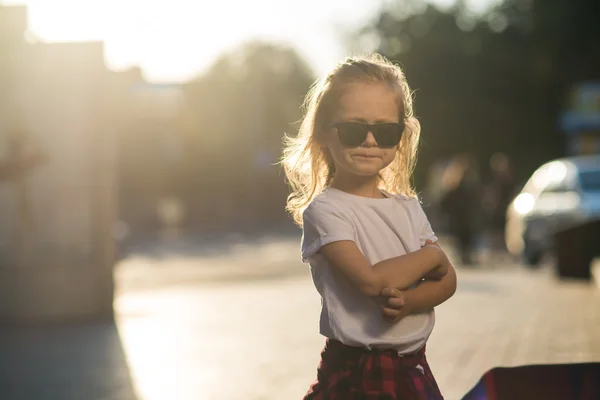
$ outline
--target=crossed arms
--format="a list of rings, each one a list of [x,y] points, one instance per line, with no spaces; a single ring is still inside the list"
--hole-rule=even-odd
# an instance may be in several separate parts
[[[438,244],[428,241],[424,247],[414,252],[385,260],[371,265],[353,241],[337,241],[322,247],[319,251],[334,269],[345,276],[364,294],[371,297],[385,296],[388,300],[382,310],[384,317],[393,320],[398,320],[409,314],[419,313],[428,311],[450,298],[456,290],[456,274],[453,267],[444,252]]]

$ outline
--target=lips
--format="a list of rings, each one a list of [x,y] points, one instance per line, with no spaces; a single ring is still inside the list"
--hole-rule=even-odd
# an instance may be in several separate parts
[[[378,156],[374,155],[360,153],[358,154],[354,154],[353,157],[358,157],[371,159],[376,158],[378,158]]]

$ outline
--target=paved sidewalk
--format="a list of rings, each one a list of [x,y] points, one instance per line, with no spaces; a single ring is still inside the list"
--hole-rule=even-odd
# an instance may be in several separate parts
[[[165,393],[177,390],[178,399],[235,400],[262,400],[299,399],[313,379],[323,339],[317,333],[319,299],[308,276],[266,281],[223,283],[216,286],[193,285],[156,291],[144,291],[123,295],[118,302],[121,317],[119,325],[132,368],[132,375],[139,386],[140,400],[160,400]],[[438,308],[436,327],[428,345],[428,359],[447,400],[460,399],[488,369],[495,367],[542,363],[600,362],[600,290],[594,285],[571,282],[557,282],[547,270],[529,271],[512,265],[488,270],[459,270],[459,288],[453,299]],[[157,339],[161,366],[151,366],[148,343]],[[166,367],[171,373],[166,383],[161,374]]]
[[[324,341],[317,331],[320,302],[305,266],[299,264],[297,243],[284,242],[239,247],[229,255],[206,257],[137,258],[121,264],[116,275],[119,291],[115,302],[117,324],[87,324],[32,330],[0,330],[0,399],[5,400],[289,400],[300,399],[315,376],[319,353]],[[485,371],[493,367],[538,363],[600,362],[600,288],[593,284],[558,282],[548,268],[532,272],[512,264],[483,269],[459,269],[459,284],[456,296],[438,308],[436,326],[428,345],[428,359],[447,400],[460,399]]]
[[[600,362],[600,290],[596,285],[574,282],[557,281],[549,269],[538,271],[528,271],[522,268],[512,268],[508,270],[497,269],[492,271],[476,270],[459,271],[459,285],[457,293],[449,302],[438,307],[436,327],[428,345],[428,358],[447,399],[459,399],[479,378],[487,370],[497,366],[513,366],[529,364]]]
[[[291,239],[287,238],[268,237],[260,238],[254,242],[234,242],[221,247],[218,251],[198,251],[192,243],[165,243],[154,248],[152,252],[135,253],[117,264],[115,271],[116,295],[141,290],[151,290],[173,285],[207,284],[211,285],[220,282],[246,282],[254,280],[277,279],[293,276],[307,276],[307,266],[300,263],[300,235]]]
[[[269,281],[257,279],[253,283],[238,281],[231,272],[240,268],[240,264],[224,262],[218,266],[190,273],[188,284],[162,293],[161,300],[150,300],[156,296],[149,291],[122,293],[122,304],[157,302],[173,304],[159,307],[163,310],[194,307],[205,312],[214,304],[209,316],[198,316],[203,322],[181,321],[196,331],[185,333],[202,342],[229,343],[224,346],[216,346],[206,353],[187,353],[185,359],[201,372],[207,368],[199,366],[203,359],[217,371],[223,371],[223,377],[206,380],[202,388],[182,390],[183,399],[193,390],[204,390],[205,399],[234,400],[243,394],[249,400],[299,399],[315,375],[316,361],[324,340],[316,333],[319,300],[306,271],[293,256],[296,249],[292,246],[282,253],[274,250],[275,246],[268,253],[279,254],[275,259],[265,258],[265,263],[276,278]],[[447,400],[460,399],[477,381],[484,372],[493,367],[543,363],[600,362],[600,289],[594,284],[558,281],[548,266],[537,271],[531,271],[517,265],[499,265],[486,268],[458,269],[459,283],[457,294],[448,302],[438,308],[436,326],[428,346],[428,358]],[[219,380],[235,375],[237,385],[219,393]],[[241,276],[252,277],[262,266],[244,263],[246,269]],[[127,343],[127,331],[128,307],[124,306],[121,326]],[[147,395],[141,399],[159,399],[151,385],[141,392]],[[269,384],[268,374],[275,374],[276,384]],[[258,335],[248,342],[246,335]],[[281,268],[289,271],[287,277]],[[208,278],[222,276],[214,281]],[[279,360],[284,353],[286,361]],[[143,373],[138,380],[144,381]]]

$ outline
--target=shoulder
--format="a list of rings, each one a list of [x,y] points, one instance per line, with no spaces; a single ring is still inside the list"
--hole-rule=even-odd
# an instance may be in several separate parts
[[[396,201],[403,207],[410,216],[413,216],[419,219],[427,219],[424,207],[423,201],[417,196],[410,196],[399,194],[392,195]]]
[[[388,194],[398,203],[405,207],[407,207],[411,209],[419,209],[422,207],[422,203],[418,196],[410,196],[402,194]]]
[[[323,191],[314,198],[309,204],[303,212],[303,216],[310,215],[326,213],[336,213],[338,214],[347,212],[347,207],[344,202],[340,201],[328,191]]]
[[[355,241],[355,230],[350,215],[344,205],[327,196],[319,196],[315,197],[304,211],[302,217],[303,228],[302,245],[302,258],[305,263],[313,257],[319,249],[327,244],[338,241]]]
[[[341,201],[334,196],[327,192],[322,192],[313,199],[302,213],[303,225],[320,225],[329,221],[329,223],[336,221],[343,224],[351,221],[348,205]]]

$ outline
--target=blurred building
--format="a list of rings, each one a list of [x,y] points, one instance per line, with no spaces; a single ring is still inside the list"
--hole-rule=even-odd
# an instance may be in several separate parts
[[[56,253],[56,260],[78,256],[83,261],[68,261],[74,264],[85,262],[100,245],[91,238],[101,229],[111,230],[107,221],[120,220],[115,231],[118,237],[145,237],[172,223],[186,230],[218,234],[235,231],[255,232],[292,224],[284,209],[288,189],[277,163],[281,152],[283,133],[293,131],[290,122],[300,119],[299,102],[313,79],[294,52],[267,45],[250,46],[244,62],[234,71],[217,63],[211,73],[181,85],[146,83],[139,68],[121,72],[108,71],[103,62],[103,43],[33,43],[26,40],[27,12],[26,7],[0,7],[0,143],[0,160],[10,154],[5,144],[18,129],[51,155],[49,162],[17,185],[10,183],[0,184],[0,260],[15,264],[14,244],[26,239],[40,254]],[[98,173],[110,180],[111,203],[100,206],[93,190],[102,191]],[[112,214],[101,224],[95,223],[96,213],[102,206],[104,215]],[[21,213],[34,226],[24,233]]]
[[[180,116],[184,100],[181,88],[174,84],[149,84],[141,80],[127,88],[127,127],[119,139],[119,216],[129,227],[134,235],[145,232],[153,232],[163,225],[181,224],[183,216],[181,207],[174,206],[181,212],[176,216],[171,212],[171,217],[165,214],[163,205],[167,203],[180,202],[181,165],[183,161],[182,124]]]
[[[567,108],[563,114],[561,121],[562,129],[567,136],[568,155],[600,154],[600,82],[589,82],[578,85],[573,88],[568,103]]]
[[[22,6],[0,7],[0,149],[0,161],[15,156],[14,143],[21,143],[22,147],[40,149],[46,156],[48,161],[25,176],[0,183],[0,297],[0,319],[37,320],[112,314],[112,269],[114,258],[112,242],[112,228],[116,207],[115,195],[116,137],[124,131],[127,116],[124,112],[125,93],[130,76],[111,72],[105,67],[103,44],[99,42],[79,43],[31,43],[25,40],[27,25],[27,8]]]

